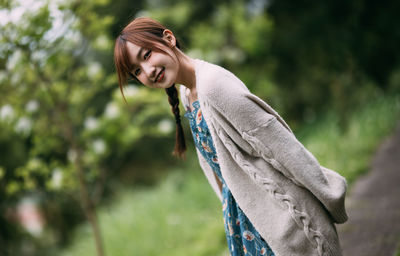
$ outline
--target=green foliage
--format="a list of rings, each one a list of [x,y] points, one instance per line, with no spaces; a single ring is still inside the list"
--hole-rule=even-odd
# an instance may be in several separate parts
[[[71,1],[67,3],[38,1],[33,5],[31,10],[17,1],[13,1],[9,8],[1,12],[6,18],[0,32],[0,64],[2,68],[0,72],[0,144],[4,153],[0,157],[1,174],[0,185],[0,208],[7,212],[16,212],[18,204],[26,197],[38,195],[38,205],[45,209],[49,208],[46,199],[53,194],[81,202],[85,210],[91,199],[96,205],[104,190],[106,177],[116,172],[115,167],[121,168],[134,149],[139,147],[139,139],[148,136],[163,138],[171,136],[174,124],[168,117],[173,120],[165,93],[145,90],[134,85],[127,86],[128,101],[134,100],[127,105],[121,98],[114,71],[109,71],[101,61],[103,56],[108,56],[112,43],[106,31],[114,19],[109,15],[101,16],[94,11],[109,1]],[[67,237],[62,234],[68,230],[59,230],[57,224],[47,223],[48,227],[42,235],[44,237],[53,231],[56,235],[47,246],[66,242]],[[0,246],[5,252],[13,242],[19,244],[18,240],[12,242],[3,229],[0,233]],[[34,249],[29,252],[15,251],[14,254],[30,255],[40,248],[40,241],[32,236],[29,242]],[[12,20],[16,12],[22,12],[24,18],[12,23]],[[173,145],[167,145],[163,148],[172,151]],[[9,217],[1,215],[0,221]],[[79,205],[75,203],[75,207],[79,212]]]
[[[11,48],[4,47],[1,53],[4,57],[6,69],[2,71],[8,79],[3,79],[2,87],[5,92],[1,97],[11,104],[14,115],[7,123],[2,120],[1,125],[5,127],[10,126],[15,129],[8,129],[10,135],[18,135],[25,138],[29,156],[25,165],[18,166],[15,176],[22,179],[16,179],[26,185],[28,190],[36,188],[39,184],[39,176],[48,177],[51,172],[48,168],[57,164],[63,169],[68,168],[70,163],[65,162],[68,146],[72,146],[71,136],[76,136],[69,133],[82,128],[82,113],[87,111],[86,102],[102,89],[101,87],[89,86],[105,78],[104,73],[99,78],[89,77],[91,73],[86,71],[90,66],[90,54],[82,54],[79,58],[75,56],[77,47],[87,39],[72,25],[61,28],[57,27],[57,23],[51,23],[56,18],[59,22],[74,23],[79,17],[66,10],[62,11],[62,7],[43,3],[35,12],[26,12],[26,16],[18,23],[7,23],[2,30],[1,40]],[[56,34],[55,29],[65,29],[65,35]],[[102,74],[100,64],[97,73]],[[74,143],[80,143],[78,135]]]
[[[317,111],[327,106],[332,107],[339,113],[358,103],[357,94],[363,91],[368,84],[372,82],[377,87],[387,91],[388,81],[391,73],[398,67],[400,62],[398,45],[400,41],[399,33],[390,32],[396,30],[394,24],[399,24],[399,19],[394,10],[399,7],[398,1],[387,1],[382,5],[370,0],[358,1],[337,1],[312,3],[296,2],[283,0],[281,1],[272,1],[269,7],[265,10],[274,22],[269,58],[275,63],[272,73],[273,79],[280,87],[279,97],[283,99],[284,110],[288,117],[293,120],[303,121],[307,112],[311,109]],[[348,118],[344,117],[341,123],[343,129],[346,125]]]
[[[156,3],[152,9],[152,3],[148,3],[146,9],[152,11],[148,12],[144,11],[141,15],[150,17],[157,20],[163,21],[172,26],[185,24],[190,18],[192,10],[192,3],[188,1],[182,1],[172,5],[167,5],[163,6],[160,2]]]
[[[119,0],[59,1],[32,1],[30,5],[20,6],[22,1],[10,0],[0,12],[0,213],[0,227],[0,253],[51,255],[55,246],[67,244],[73,226],[82,221],[82,211],[79,207],[78,170],[82,170],[90,198],[97,202],[104,195],[114,198],[112,191],[123,184],[131,186],[132,182],[150,184],[164,176],[165,165],[177,165],[170,157],[174,142],[174,123],[165,92],[148,89],[132,83],[125,88],[128,104],[124,102],[120,94],[112,61],[113,39],[133,17],[144,15],[156,18],[168,26],[183,41],[184,51],[193,57],[201,58],[226,67],[243,80],[252,92],[264,99],[281,114],[323,164],[343,174],[351,181],[368,168],[368,161],[380,138],[389,132],[398,115],[398,99],[384,96],[386,92],[397,96],[400,89],[398,35],[394,32],[398,23],[397,2],[376,3],[372,1],[356,2],[320,2],[311,4],[283,1],[212,0],[198,1]],[[179,204],[186,206],[192,202],[189,197],[178,193],[182,190],[194,197],[199,196],[208,184],[194,182],[198,175],[182,175],[200,194],[195,193],[174,175],[160,188],[143,192],[122,192],[120,206],[109,206],[137,216],[125,227],[119,214],[112,220],[105,205],[100,212],[107,239],[114,242],[106,245],[106,250],[120,252],[119,246],[129,253],[131,244],[150,254],[157,252],[153,241],[140,239],[141,234],[153,235],[160,241],[176,242],[173,238],[185,234],[185,242],[198,255],[214,255],[222,252],[225,244],[220,227],[219,213],[217,203],[211,199],[197,198],[199,206],[190,205],[190,217]],[[11,217],[20,202],[28,195],[37,197],[38,205],[47,213],[45,231],[37,238],[25,231]],[[169,229],[164,218],[163,208],[192,223]],[[167,237],[161,237],[151,220],[140,224],[136,218],[145,218],[150,204]],[[118,224],[128,234],[122,239],[113,233],[112,221]],[[184,247],[170,251],[171,255],[187,254],[190,250]],[[218,244],[211,241],[213,233],[218,233]],[[161,198],[165,203],[158,207],[154,198]],[[33,250],[20,252],[22,243]],[[93,249],[93,245],[83,242],[83,247]],[[135,237],[135,243],[126,242],[129,237]],[[210,225],[199,224],[204,217]],[[138,201],[139,209],[128,201]],[[187,139],[191,141],[190,132],[186,129]],[[135,195],[148,199],[148,204]],[[207,216],[196,216],[196,211]],[[308,128],[301,129],[305,121]],[[207,203],[211,208],[205,210]]]
[[[346,177],[350,184],[358,177],[369,169],[371,158],[382,140],[389,134],[394,131],[395,126],[400,116],[400,94],[393,95],[381,95],[362,106],[359,106],[352,111],[350,115],[347,129],[343,131],[340,125],[340,117],[333,111],[327,112],[322,116],[317,118],[318,121],[305,126],[299,131],[298,136],[305,145],[316,157],[322,165],[334,170]]]
[[[193,169],[197,161],[191,151],[190,164],[185,164],[184,169],[174,169],[162,183],[156,188],[138,188],[134,190],[129,189],[120,191],[112,204],[101,207],[98,212],[105,239],[107,243],[106,250],[108,255],[150,255],[169,255],[174,256],[191,254],[192,255],[221,255],[226,249],[226,243],[222,217],[221,205],[200,169]],[[88,226],[84,225],[77,230],[73,245],[60,254],[64,256],[85,254],[94,256],[95,252],[91,237],[88,233]]]

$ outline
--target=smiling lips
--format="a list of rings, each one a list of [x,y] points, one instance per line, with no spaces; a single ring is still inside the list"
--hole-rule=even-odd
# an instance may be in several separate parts
[[[163,80],[164,76],[164,68],[162,68],[160,72],[156,78],[155,82],[156,81],[157,82],[161,82]]]

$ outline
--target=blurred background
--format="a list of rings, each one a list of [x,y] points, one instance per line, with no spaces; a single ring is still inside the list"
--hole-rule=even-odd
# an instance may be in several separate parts
[[[270,104],[290,125],[298,138],[317,158],[321,164],[344,175],[351,185],[368,168],[371,157],[380,141],[390,133],[400,117],[400,2],[395,0],[379,1],[364,0],[346,1],[202,0],[2,0],[0,10],[0,255],[42,255],[228,255],[223,223],[221,205],[205,178],[197,162],[188,121],[184,121],[188,150],[186,162],[170,156],[174,146],[175,122],[164,90],[149,90],[141,85],[130,84],[125,88],[126,105],[118,88],[113,59],[114,40],[125,25],[135,17],[144,16],[155,18],[172,30],[183,45],[183,50],[190,56],[218,64],[230,70],[246,83],[250,90]]]

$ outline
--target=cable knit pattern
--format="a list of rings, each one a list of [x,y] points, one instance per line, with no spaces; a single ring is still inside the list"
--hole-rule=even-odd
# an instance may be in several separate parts
[[[321,256],[325,255],[324,253],[323,244],[325,240],[322,234],[318,230],[313,230],[310,226],[310,219],[309,215],[305,212],[297,210],[292,198],[290,195],[288,195],[278,187],[274,181],[265,177],[262,177],[262,173],[257,169],[252,169],[249,163],[241,157],[241,154],[236,151],[231,143],[229,139],[226,135],[221,129],[217,129],[217,133],[221,138],[224,143],[229,150],[230,148],[230,152],[234,152],[232,155],[235,160],[243,167],[243,170],[247,172],[247,174],[251,176],[254,181],[265,189],[275,200],[279,201],[281,205],[286,206],[296,224],[303,229],[305,234],[307,238],[314,246],[318,251],[318,255]]]
[[[338,256],[342,255],[338,237],[334,223],[344,223],[347,219],[344,203],[347,185],[345,179],[337,173],[320,165],[315,157],[298,141],[288,125],[267,103],[251,93],[245,85],[233,74],[222,67],[200,60],[195,60],[196,88],[203,115],[207,122],[215,147],[223,177],[237,203],[263,238],[267,241],[275,255],[284,256],[316,255],[321,256]],[[200,165],[217,196],[221,199],[221,194],[212,171],[204,158],[196,148]],[[183,105],[189,106],[186,94],[187,88],[181,85],[180,94]]]
[[[291,173],[286,170],[281,164],[274,159],[273,158],[272,152],[268,147],[264,146],[263,145],[258,139],[253,136],[252,136],[247,132],[243,132],[242,137],[246,140],[255,148],[257,148],[256,153],[260,156],[262,157],[275,168],[285,174],[285,176],[297,185],[303,187],[302,183],[297,182]],[[257,145],[261,145],[259,147],[255,146]]]

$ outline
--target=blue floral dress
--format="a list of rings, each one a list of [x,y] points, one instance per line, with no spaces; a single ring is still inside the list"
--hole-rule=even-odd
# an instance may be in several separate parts
[[[198,100],[193,102],[193,113],[188,108],[184,116],[188,118],[189,120],[192,133],[196,146],[212,168],[222,185],[222,203],[223,215],[226,237],[229,249],[232,256],[256,256],[263,255],[274,256],[274,254],[269,246],[253,226],[249,220],[237,204],[225,182],[221,174],[215,148],[207,125],[203,117],[199,102]]]

